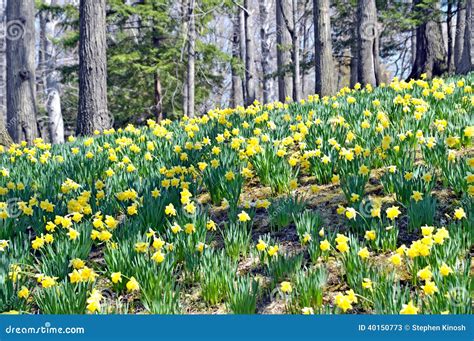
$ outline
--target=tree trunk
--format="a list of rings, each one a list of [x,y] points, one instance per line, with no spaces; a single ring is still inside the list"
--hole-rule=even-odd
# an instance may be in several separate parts
[[[7,127],[10,134],[14,141],[17,142],[24,140],[30,143],[38,136],[38,132],[36,119],[35,72],[35,5],[34,0],[26,0],[22,1],[8,1],[6,9],[7,15],[6,39],[7,63]]]
[[[38,13],[39,19],[39,29],[38,60],[36,71],[36,100],[38,104],[44,104],[44,108],[47,110],[46,83],[47,65],[47,56],[46,56],[48,45],[46,29],[46,25],[48,18],[51,14],[46,11],[42,11]],[[49,116],[38,116],[37,119],[37,123],[39,136],[49,143],[51,141],[51,137],[49,125]],[[45,4],[50,5],[51,1],[46,0]],[[38,115],[39,115],[42,110],[38,110]]]
[[[378,34],[377,31],[377,17],[375,0],[358,0],[357,16],[358,50],[358,80],[362,85],[370,84],[373,86],[377,86],[376,69],[376,39]]]
[[[467,0],[466,5],[466,15],[464,35],[464,42],[462,55],[459,69],[459,73],[466,74],[472,71],[474,67],[474,38],[471,31],[473,27],[474,23],[473,12],[473,0]]]
[[[181,26],[181,35],[184,42],[181,51],[181,57],[180,61],[184,64],[184,59],[185,53],[187,56],[188,38],[188,26],[189,22],[188,15],[188,0],[181,0],[180,2]],[[182,99],[182,104],[183,116],[188,116],[188,96],[187,67],[183,72],[182,81],[182,90],[183,94]],[[157,36],[156,30],[154,28],[154,35]],[[159,40],[156,40],[158,47],[159,45]],[[155,90],[157,84],[155,79]],[[154,23],[154,27],[157,25]]]
[[[102,131],[112,126],[112,116],[109,114],[107,106],[107,77],[106,42],[106,22],[105,18],[106,4],[106,0],[81,0],[79,11],[79,89],[79,106],[77,122],[77,135],[90,135],[96,130]]]
[[[289,52],[289,47],[291,43],[291,38],[285,24],[284,15],[290,13],[289,4],[290,4],[289,0],[276,0],[276,17],[277,49],[278,92],[278,101],[284,102],[287,96],[289,96],[292,92],[292,84],[291,77],[286,73],[291,62],[291,55]]]
[[[301,94],[300,63],[299,43],[298,22],[298,11],[297,0],[292,0],[292,31],[290,33],[292,40],[293,78],[293,99],[298,102],[301,98]]]
[[[271,55],[270,48],[269,25],[268,21],[269,13],[269,5],[268,1],[264,0],[259,0],[260,24],[260,32],[261,52],[262,56],[261,60],[263,77],[262,85],[263,89],[263,102],[268,103],[271,101],[272,83],[270,76],[271,72]]]
[[[64,142],[64,125],[61,107],[60,90],[60,74],[56,69],[56,51],[54,43],[51,40],[55,38],[55,33],[54,29],[56,25],[50,13],[45,14],[45,33],[44,50],[46,81],[46,87],[45,91],[46,95],[46,107],[48,114],[48,120],[49,124],[48,128],[50,138],[52,143],[57,144]],[[49,5],[58,5],[57,0],[48,0],[44,2]]]
[[[5,47],[6,41],[2,38],[0,41],[0,145],[8,147],[13,142],[6,128],[6,98],[5,94],[6,88],[6,45]],[[6,25],[5,15],[6,17],[5,8],[5,0],[0,0],[0,30],[5,33]]]
[[[240,14],[240,10],[238,10],[235,15],[233,19],[232,53],[232,61],[231,65],[232,79],[232,93],[231,106],[235,107],[243,105],[243,88],[242,79],[237,66],[236,65],[237,61],[242,61],[241,56],[241,51],[240,28],[239,20]]]
[[[6,56],[6,42],[4,38],[0,39],[0,127],[4,127],[2,128],[5,129],[6,115]],[[5,31],[6,22],[5,17],[6,16],[5,9],[5,0],[0,0],[0,31],[3,32]]]
[[[359,82],[358,73],[358,57],[359,59],[358,52],[358,39],[356,34],[353,34],[351,43],[350,48],[351,59],[350,60],[350,86],[352,89],[355,85],[355,84]],[[355,29],[353,32],[355,33]]]
[[[321,96],[332,95],[335,90],[335,72],[332,52],[331,29],[329,9],[329,0],[314,0],[313,3],[315,52],[315,92]]]
[[[255,101],[256,97],[255,74],[255,51],[253,39],[252,16],[252,10],[249,4],[250,0],[244,0],[245,14],[245,30],[246,52],[245,74],[246,86],[246,92],[245,105],[249,106]]]
[[[416,55],[416,29],[414,29],[410,31],[411,35],[410,40],[411,64],[413,65],[415,63]],[[410,0],[411,8],[411,12],[415,11],[415,7],[414,0]]]
[[[454,50],[453,52],[454,56],[454,64],[456,71],[460,68],[463,47],[464,45],[464,36],[466,20],[466,13],[465,0],[458,0],[457,2],[456,29],[455,33]]]
[[[380,55],[380,38],[378,32],[381,30],[377,29],[373,47],[374,69],[375,73],[376,83],[378,85],[387,81],[387,77],[383,74],[381,66]]]
[[[455,0],[448,0],[447,5],[447,17],[446,21],[447,29],[447,61],[448,73],[450,74],[453,72],[454,68],[453,46],[452,28],[453,6],[453,1]]]
[[[154,105],[155,117],[156,121],[160,122],[164,118],[162,104],[162,92],[160,78],[158,72],[159,71],[156,71],[154,77]]]
[[[419,6],[424,0],[414,0],[415,10],[419,18],[426,18],[416,29],[416,55],[414,64],[409,78],[419,78],[424,72],[430,78],[441,75],[447,71],[447,65],[445,45],[444,44],[440,20],[436,14],[438,10],[439,3],[428,5]]]
[[[244,7],[239,7],[239,20],[238,22],[239,26],[239,30],[240,36],[239,34],[240,42],[240,57],[243,64],[243,69],[244,73],[242,78],[243,104],[247,103],[246,102],[247,91],[246,84],[245,74],[246,52],[246,46],[245,23],[245,12],[243,8]]]
[[[311,23],[311,18],[308,17],[310,16],[304,15],[301,27],[300,28],[300,36],[301,34],[303,38],[302,45],[302,53],[303,59],[304,61],[308,53],[309,32],[308,27],[308,18]],[[301,78],[301,93],[303,97],[307,97],[307,74],[308,73],[303,70]],[[304,4],[303,13],[306,13],[308,10],[307,5],[309,5],[309,1]]]
[[[158,70],[156,70],[154,74],[153,84],[154,90],[154,95],[153,110],[156,121],[160,122],[164,118],[162,102],[162,90],[160,78]],[[153,45],[157,50],[160,46],[160,41],[161,37],[156,29],[152,29],[152,39]],[[184,99],[184,104],[187,104],[186,100],[187,98],[186,94],[187,90],[187,86],[184,87],[185,92]],[[183,110],[187,110],[187,105],[185,105]]]
[[[189,21],[188,32],[188,53],[187,76],[187,103],[188,105],[187,114],[190,118],[195,116],[194,110],[195,104],[195,42],[196,38],[195,15],[195,0],[188,0],[188,17]]]

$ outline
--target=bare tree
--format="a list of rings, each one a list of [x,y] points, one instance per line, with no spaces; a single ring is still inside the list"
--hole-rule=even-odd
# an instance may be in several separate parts
[[[284,18],[286,14],[291,12],[291,4],[289,0],[276,0],[276,17],[277,49],[278,97],[279,101],[284,102],[287,96],[289,96],[292,92],[292,83],[291,76],[287,74],[287,69],[291,62],[291,55],[289,51],[291,44],[291,38],[286,26]]]
[[[417,19],[421,22],[416,29],[416,51],[415,62],[408,78],[419,78],[421,74],[426,73],[429,78],[443,74],[447,69],[446,52],[442,34],[441,23],[439,19],[439,2],[427,4],[420,0],[415,0],[414,3]]]
[[[238,22],[239,26],[239,30],[240,36],[239,34],[240,42],[240,56],[241,60],[243,63],[243,70],[244,72],[242,81],[243,97],[243,103],[245,104],[246,100],[245,99],[247,95],[246,80],[245,72],[246,54],[246,42],[245,19],[245,9],[242,5],[239,8],[239,18]]]
[[[465,23],[463,51],[462,54],[459,69],[459,73],[466,74],[473,70],[474,66],[474,53],[473,38],[471,30],[472,30],[474,24],[473,11],[473,0],[467,0],[466,5],[466,16]]]
[[[272,84],[270,76],[271,72],[271,58],[269,26],[268,17],[269,19],[269,11],[271,3],[267,1],[263,0],[259,0],[260,24],[260,38],[262,58],[261,59],[263,78],[262,86],[263,88],[263,100],[265,104],[271,101]]]
[[[188,49],[187,78],[187,102],[188,106],[187,111],[187,115],[190,117],[194,117],[195,97],[195,44],[196,38],[195,15],[195,0],[188,0]]]
[[[111,127],[112,121],[107,108],[107,77],[106,42],[106,0],[81,0],[79,12],[79,36],[79,103],[77,123],[77,135],[87,135],[91,134],[96,130],[100,131]]]
[[[246,90],[245,103],[247,106],[252,104],[256,98],[255,71],[255,49],[253,35],[252,9],[249,0],[244,0],[244,8],[245,38],[246,43],[245,46],[246,51],[245,66],[245,76]]]
[[[454,69],[453,43],[452,20],[454,15],[453,12],[453,8],[454,0],[447,0],[446,24],[447,28],[447,63],[448,73],[452,73]]]
[[[281,11],[285,24],[286,28],[290,35],[291,39],[291,43],[292,49],[291,53],[292,61],[293,100],[298,101],[301,99],[300,62],[299,44],[298,15],[298,0],[292,0],[291,13],[291,17],[289,17],[283,7],[281,7]],[[281,1],[278,5],[282,6]]]
[[[16,143],[23,140],[31,143],[38,135],[36,116],[35,75],[35,25],[34,21],[35,11],[35,5],[34,0],[25,0],[23,1],[8,1],[6,9],[7,19],[6,37],[7,81],[7,127],[10,135]]]
[[[358,60],[358,81],[363,84],[370,84],[374,86],[377,84],[376,71],[377,56],[378,52],[376,41],[378,32],[377,25],[377,16],[375,0],[358,0],[357,16]]]
[[[13,142],[6,128],[6,98],[5,94],[6,86],[6,50],[5,46],[6,42],[6,35],[4,34],[0,39],[0,145],[9,146]],[[6,28],[5,21],[5,15],[6,17],[5,8],[5,0],[0,0],[0,30],[4,33]]]
[[[291,31],[289,25],[288,28],[290,31],[290,35],[292,39],[292,51],[293,73],[293,99],[298,102],[301,98],[301,88],[300,55],[299,51],[300,47],[300,43],[298,25],[299,25],[298,12],[298,0],[292,0],[292,23],[293,21]]]
[[[464,43],[464,35],[466,20],[466,13],[465,0],[458,0],[457,2],[456,27],[454,41],[454,48],[453,55],[455,69],[458,70],[460,66],[462,54]]]
[[[181,50],[181,59],[184,64],[184,55],[187,55],[188,43],[189,20],[188,15],[188,0],[181,0],[181,7],[180,5],[181,13],[181,25],[182,37],[184,42],[183,46]],[[183,79],[183,115],[188,117],[188,93],[189,89],[188,84],[188,71],[186,67],[186,73]],[[156,82],[155,80],[155,106],[157,102],[158,103],[157,99],[161,100],[161,82],[158,87]],[[155,28],[154,33],[155,38],[156,36],[156,46],[158,47],[160,44],[158,34]],[[158,115],[156,115],[158,121],[161,113]],[[157,89],[160,89],[159,94]],[[160,107],[161,109],[161,102]]]
[[[322,96],[331,95],[335,91],[334,64],[332,52],[331,29],[330,22],[329,5],[329,0],[314,0],[313,4],[315,47],[315,92]]]
[[[236,65],[238,61],[242,61],[241,56],[241,49],[240,28],[240,16],[241,10],[237,9],[236,13],[234,15],[233,20],[232,43],[232,60],[231,64],[232,80],[232,95],[231,106],[235,107],[243,104],[243,87],[241,75],[239,73],[239,69]]]

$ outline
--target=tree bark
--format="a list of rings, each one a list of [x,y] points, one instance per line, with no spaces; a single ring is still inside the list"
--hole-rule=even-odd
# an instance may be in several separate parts
[[[153,110],[156,121],[160,122],[164,118],[162,102],[162,90],[160,78],[158,70],[156,70],[153,77],[154,97]],[[153,35],[152,41],[154,47],[158,49],[160,45],[160,41],[161,37],[156,29],[153,29],[152,33]],[[185,105],[184,110],[187,110],[187,94],[186,96],[187,91],[187,87],[185,84],[185,88],[184,103]]]
[[[291,62],[291,55],[289,51],[289,47],[291,43],[291,38],[285,23],[284,16],[291,12],[288,5],[290,4],[289,0],[276,0],[276,17],[277,49],[278,93],[278,101],[284,102],[287,96],[289,96],[292,92],[292,83],[291,76],[287,75],[287,70]]]
[[[184,60],[183,56],[187,53],[188,42],[187,44],[188,38],[188,26],[189,22],[188,15],[188,0],[180,0],[181,18],[181,35],[184,42],[181,51],[181,60],[184,64]],[[187,66],[183,73],[183,80],[182,89],[183,93],[182,100],[182,104],[183,116],[188,116],[188,93],[187,70]],[[157,84],[155,79],[155,94],[156,92],[156,84]],[[157,33],[155,29],[155,35],[156,37]],[[159,41],[157,39],[157,44]]]
[[[252,19],[252,9],[249,3],[249,0],[244,0],[245,13],[244,17],[245,21],[245,30],[246,52],[245,74],[246,86],[246,92],[245,105],[249,106],[255,101],[256,97],[255,74],[255,50],[253,38]]]
[[[314,0],[313,3],[315,52],[315,92],[321,96],[332,95],[335,90],[335,72],[332,52],[331,29],[329,10],[329,0]]]
[[[36,119],[35,72],[35,5],[34,0],[25,0],[23,1],[8,1],[6,9],[7,15],[6,40],[7,62],[7,126],[9,133],[15,142],[24,140],[30,143],[38,136],[38,132]]]
[[[377,86],[376,68],[377,56],[376,40],[378,35],[377,28],[377,17],[375,0],[358,0],[357,16],[358,54],[358,80],[362,85],[370,84],[373,86]]]
[[[155,120],[159,122],[164,119],[162,104],[162,91],[160,78],[158,72],[159,71],[156,71],[154,77],[154,102]]]
[[[419,78],[424,72],[430,78],[441,75],[447,71],[447,67],[446,52],[442,33],[441,24],[437,15],[439,3],[429,5],[419,6],[424,0],[414,0],[415,11],[418,15],[418,18],[423,21],[416,29],[416,52],[415,61],[409,78]]]
[[[308,20],[310,23],[313,18],[313,15],[309,19],[309,15],[304,15],[300,29],[300,35],[303,37],[301,54],[303,55],[303,61],[308,54],[308,50],[309,44],[309,37]],[[307,72],[303,71],[301,77],[301,93],[303,97],[307,97]],[[303,5],[303,13],[307,13],[308,9],[307,7],[310,3],[310,1],[306,1]]]
[[[454,66],[457,71],[460,67],[463,47],[464,45],[464,36],[466,20],[466,14],[465,0],[458,0],[457,3],[456,26],[454,46],[454,52],[453,50],[454,58]]]
[[[106,6],[106,0],[81,0],[79,11],[79,36],[79,105],[77,123],[77,135],[90,135],[96,130],[102,131],[112,126],[112,116],[109,114],[107,106],[107,77],[106,42],[106,22],[105,18]]]
[[[245,12],[243,7],[239,7],[239,18],[238,25],[239,23],[240,43],[240,57],[243,64],[243,75],[242,79],[243,103],[244,105],[246,103],[246,99],[247,93],[245,73],[246,53],[246,46],[245,23]]]
[[[46,50],[47,46],[46,31],[46,25],[48,13],[41,11],[38,16],[39,16],[39,37],[38,58],[38,62],[36,70],[36,88],[37,98],[40,103],[42,102],[42,97],[45,92],[45,80],[46,58]],[[46,4],[49,3],[45,1]]]
[[[350,86],[351,88],[355,86],[355,84],[359,82],[358,73],[358,57],[359,59],[358,52],[358,39],[356,34],[353,34],[351,43],[350,48],[351,59],[350,60]],[[356,33],[355,31],[352,32]]]
[[[269,26],[268,22],[269,12],[269,5],[268,1],[263,0],[259,0],[260,24],[260,32],[261,52],[262,56],[261,60],[263,77],[262,85],[263,91],[263,102],[268,103],[271,101],[272,83],[270,76],[271,72],[271,56],[270,47]]]
[[[38,60],[36,71],[36,100],[38,104],[43,102],[45,110],[47,110],[46,84],[47,66],[47,59],[46,55],[48,47],[47,35],[46,30],[46,25],[48,18],[51,14],[46,11],[41,11],[38,13],[39,21],[39,29]],[[48,116],[37,116],[37,123],[39,136],[49,143],[51,140],[51,136],[49,126],[49,120]],[[50,4],[51,1],[46,0],[44,4]],[[40,115],[41,110],[38,110],[38,115]]]
[[[187,114],[190,118],[195,116],[194,110],[195,108],[195,42],[196,38],[195,15],[195,0],[188,0],[188,19],[189,24],[188,29],[188,50],[187,79],[187,103],[188,105]]]
[[[7,116],[6,107],[6,67],[6,43],[5,39],[0,39],[0,145],[9,147],[13,142],[6,128],[6,114]],[[4,32],[6,24],[5,16],[6,16],[5,0],[0,0],[0,29]]]
[[[446,20],[447,32],[447,61],[448,73],[450,74],[453,72],[454,68],[453,44],[452,30],[453,4],[454,0],[448,0],[447,3],[447,16]]]
[[[473,12],[473,0],[467,0],[466,5],[465,23],[464,38],[464,42],[462,55],[459,68],[459,73],[466,74],[472,71],[474,67],[474,38],[471,31],[473,27],[474,23]]]
[[[411,32],[410,42],[411,62],[412,66],[415,62],[416,56],[416,29],[413,29],[409,32]],[[415,11],[415,7],[414,0],[410,0],[411,8],[411,12]]]
[[[61,107],[60,88],[60,74],[56,68],[56,51],[54,43],[51,40],[55,37],[55,33],[54,29],[56,24],[53,20],[51,13],[45,14],[45,33],[44,50],[46,81],[45,80],[46,87],[45,91],[46,95],[46,107],[48,114],[49,127],[48,127],[50,138],[52,143],[57,144],[64,142],[64,125]],[[48,0],[44,2],[49,5],[58,5],[57,0]]]
[[[5,130],[6,114],[6,41],[2,38],[0,41],[0,127],[3,127]],[[0,28],[1,32],[4,32],[6,24],[5,15],[6,17],[5,8],[5,0],[0,0]]]
[[[239,74],[239,70],[236,65],[237,61],[242,61],[241,56],[241,50],[240,27],[240,10],[238,10],[234,16],[233,21],[232,51],[232,61],[231,65],[232,79],[232,93],[231,106],[235,107],[243,105],[243,87],[241,75]]]
[[[298,26],[298,9],[297,0],[292,0],[292,31],[290,33],[292,40],[292,50],[293,72],[293,99],[298,102],[301,98],[301,89],[300,66],[299,39]]]

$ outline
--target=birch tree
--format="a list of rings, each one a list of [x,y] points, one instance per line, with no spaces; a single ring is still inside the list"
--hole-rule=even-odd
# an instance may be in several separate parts
[[[247,106],[251,104],[255,101],[256,97],[255,72],[255,48],[253,36],[253,14],[253,10],[251,6],[249,0],[245,0],[244,3],[245,12],[244,10],[245,34],[245,49],[246,53],[245,64],[245,76],[246,90],[245,103]]]
[[[277,42],[276,46],[277,52],[277,57],[278,101],[284,102],[287,96],[292,95],[292,82],[291,75],[286,72],[291,63],[291,55],[289,51],[291,48],[291,38],[289,32],[286,27],[285,20],[286,15],[291,12],[291,2],[288,0],[276,0],[276,38]]]
[[[188,53],[187,74],[187,115],[190,117],[194,117],[195,101],[195,44],[196,40],[195,7],[195,0],[188,0],[188,35],[187,40],[188,44],[187,55]]]
[[[45,20],[45,32],[46,34],[44,47],[46,82],[45,92],[46,96],[46,107],[48,114],[49,130],[52,143],[64,143],[64,123],[61,109],[60,86],[60,73],[56,67],[56,58],[57,52],[53,40],[56,36],[56,28],[59,24],[53,17],[51,13],[47,13]],[[48,5],[58,6],[58,0],[47,0],[44,2]]]
[[[262,56],[261,60],[263,77],[262,83],[263,93],[263,100],[265,104],[271,101],[272,86],[272,82],[270,77],[271,71],[271,51],[270,47],[271,43],[270,38],[270,29],[268,20],[269,18],[269,12],[271,3],[267,1],[263,0],[259,0],[260,28],[260,34],[261,52]]]

